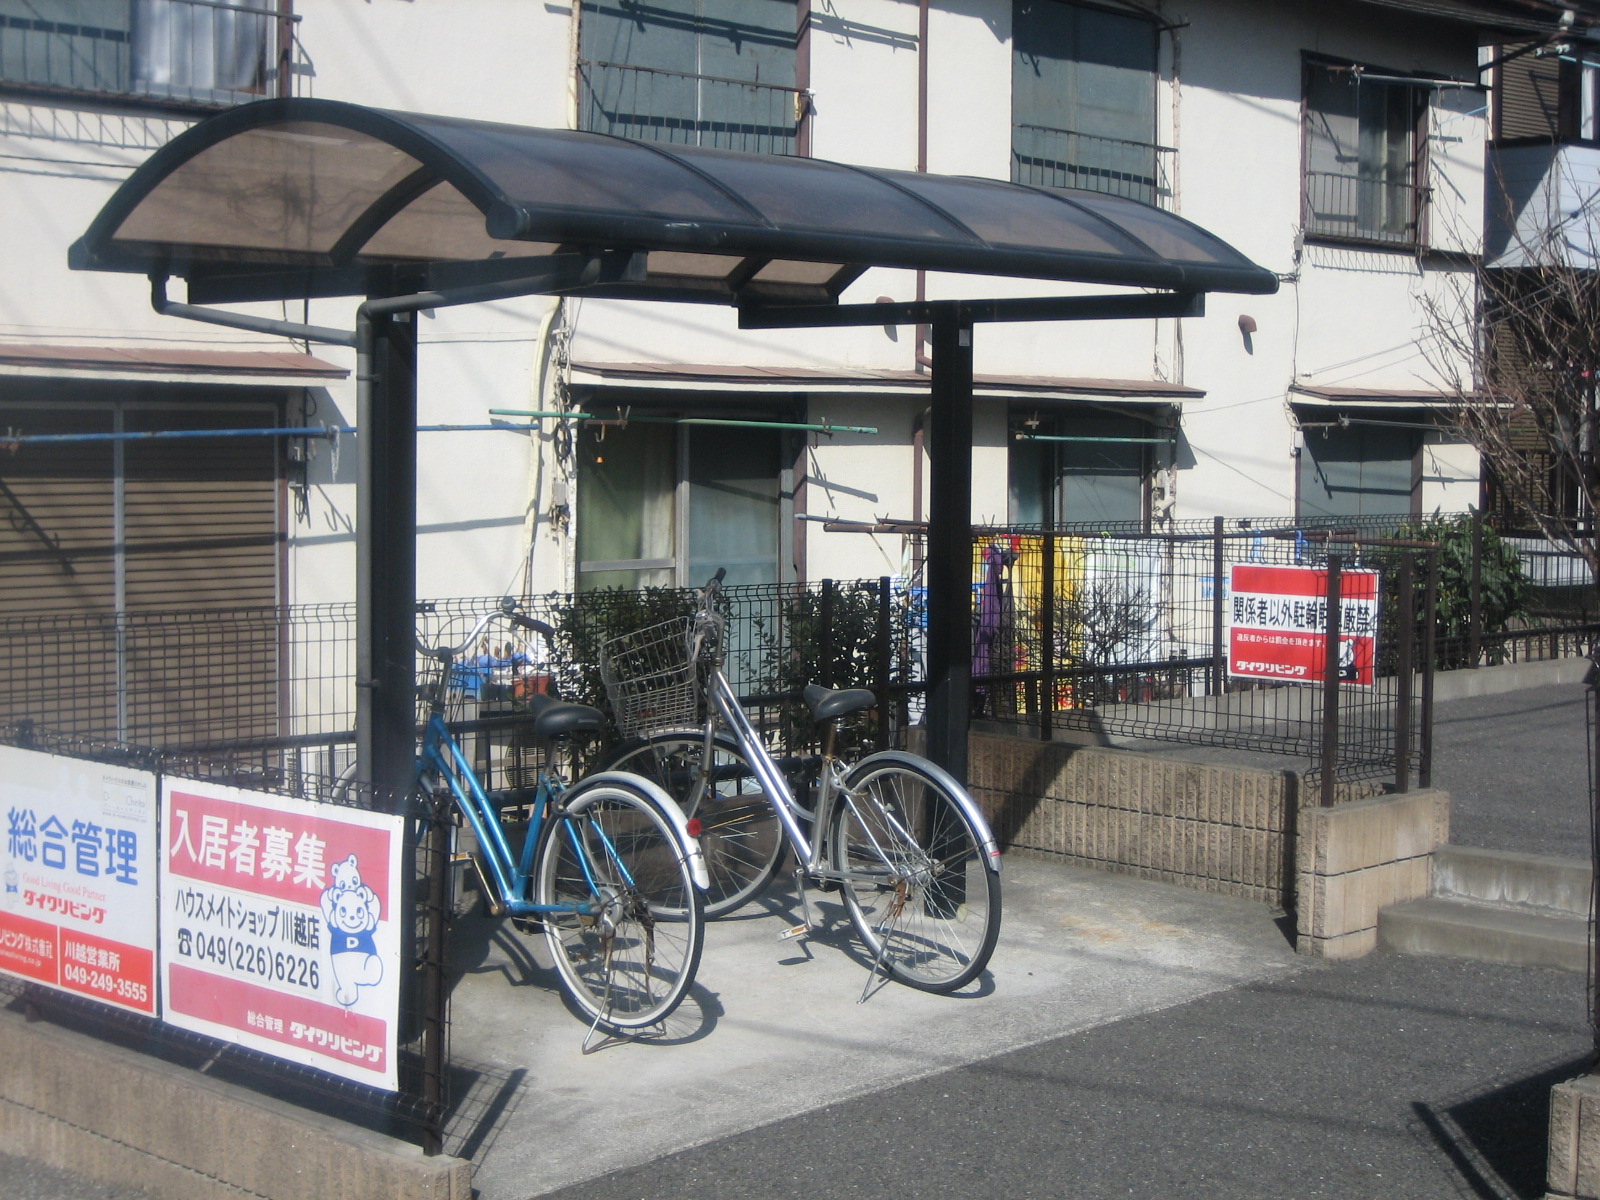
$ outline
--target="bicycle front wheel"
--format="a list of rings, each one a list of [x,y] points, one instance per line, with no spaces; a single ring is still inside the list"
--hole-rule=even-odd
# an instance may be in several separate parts
[[[929,992],[951,992],[967,984],[985,968],[996,944],[1001,914],[999,876],[986,866],[985,835],[942,781],[913,760],[868,758],[848,772],[829,817],[826,843],[834,869],[842,874],[842,895],[856,928],[877,965],[898,982]]]
[[[563,984],[577,1006],[599,1024],[619,1031],[659,1024],[677,1008],[693,982],[703,949],[704,909],[675,828],[650,795],[609,781],[570,789],[552,813],[537,856],[535,903],[554,907],[541,915],[547,941]]]
[[[718,734],[713,740],[710,761],[705,763],[705,734],[701,730],[659,732],[623,746],[601,769],[635,773],[655,783],[680,804],[687,818],[700,820],[699,842],[712,885],[705,894],[705,915],[712,919],[735,911],[767,888],[778,871],[786,837],[770,800],[734,738]]]

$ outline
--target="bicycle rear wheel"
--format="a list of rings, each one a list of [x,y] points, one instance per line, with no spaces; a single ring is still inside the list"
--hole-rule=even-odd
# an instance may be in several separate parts
[[[929,992],[951,992],[967,984],[985,968],[996,944],[1001,916],[999,876],[986,866],[985,836],[944,783],[914,760],[868,758],[848,772],[830,815],[825,843],[834,869],[844,872],[841,891],[853,921],[876,964],[895,980]]]
[[[599,770],[631,772],[657,784],[681,806],[687,818],[701,820],[699,840],[712,885],[705,894],[705,915],[712,919],[735,911],[768,887],[780,867],[785,841],[784,832],[770,800],[733,737],[714,736],[709,772],[702,772],[706,741],[702,730],[659,732],[622,746]]]
[[[703,949],[704,908],[673,825],[649,795],[613,781],[572,787],[553,811],[539,847],[535,873],[535,902],[568,908],[541,914],[546,938],[563,984],[577,1006],[598,1024],[620,1031],[658,1024],[674,1011],[692,985]]]

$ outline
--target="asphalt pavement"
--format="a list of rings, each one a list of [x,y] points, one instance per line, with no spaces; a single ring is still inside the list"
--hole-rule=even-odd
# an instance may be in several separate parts
[[[1006,919],[991,978],[962,998],[930,997],[888,984],[862,993],[867,970],[841,924],[801,945],[774,936],[793,920],[792,897],[780,890],[738,919],[713,924],[699,983],[664,1038],[581,1054],[582,1027],[560,1004],[539,944],[487,921],[465,920],[459,929],[452,1032],[458,1102],[446,1149],[473,1159],[482,1200],[653,1200],[930,1195],[958,1186],[965,1194],[1081,1198],[1163,1195],[1298,1200],[1395,1196],[1413,1200],[1542,1196],[1549,1087],[1584,1069],[1593,1043],[1583,977],[1551,971],[1379,953],[1332,965],[1296,956],[1272,914],[1256,904],[1018,858],[1006,861]],[[1557,684],[1439,705],[1434,782],[1452,792],[1454,842],[1583,858],[1589,841],[1585,689]],[[145,1200],[3,1157],[0,1190],[3,1200]]]

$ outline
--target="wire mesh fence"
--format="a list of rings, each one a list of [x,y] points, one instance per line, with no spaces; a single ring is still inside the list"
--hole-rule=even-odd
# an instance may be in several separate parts
[[[984,529],[972,543],[972,714],[1047,738],[1065,728],[1134,739],[1299,756],[1310,778],[1357,784],[1426,778],[1429,742],[1428,675],[1434,664],[1473,665],[1587,651],[1595,632],[1592,581],[1554,546],[1526,539],[1508,542],[1532,590],[1515,617],[1500,619],[1487,595],[1482,531],[1471,531],[1449,618],[1437,601],[1445,585],[1439,546],[1408,518],[1354,520],[1193,522],[1152,534],[1139,527]],[[0,743],[319,801],[414,815],[431,797],[376,796],[354,778],[356,616],[353,604],[126,614],[41,614],[0,618]],[[418,606],[418,640],[457,650],[449,668],[418,654],[419,718],[437,702],[489,792],[513,795],[533,787],[550,748],[535,744],[528,717],[540,694],[607,707],[598,654],[603,642],[653,625],[686,620],[696,602],[693,590],[525,595],[519,610],[555,631],[549,639],[501,622],[473,635],[479,619],[502,608],[500,598],[437,599]],[[725,588],[725,670],[777,752],[806,754],[813,732],[796,697],[806,683],[876,689],[881,704],[842,738],[846,753],[903,743],[920,718],[926,654],[925,592],[917,577]],[[435,1137],[449,1105],[448,999],[443,960],[453,906],[450,824],[435,811],[431,836],[407,842],[410,987],[405,991],[398,1096],[14,980],[0,983],[6,994],[180,1058],[204,1055],[265,1089]],[[1334,609],[1345,634],[1369,638],[1370,651],[1336,687],[1286,683],[1243,663],[1229,632],[1251,617],[1234,582],[1245,567],[1327,574],[1335,559],[1345,592]],[[554,768],[576,778],[605,746],[565,750]],[[1289,619],[1317,629],[1317,615],[1292,612]]]
[[[1396,748],[1421,745],[1420,710],[1395,711],[1401,685],[1420,664],[1398,661],[1397,582],[1407,548],[1385,545],[1379,534],[1357,544],[1344,535],[1313,537],[1298,529],[1217,531],[1202,534],[1121,537],[1033,530],[989,534],[975,543],[975,715],[1026,720],[1045,736],[1062,729],[1296,756],[1321,764],[1330,716],[1337,715],[1337,770],[1346,778],[1382,777],[1397,772]],[[1375,636],[1380,658],[1358,684],[1339,689],[1332,715],[1324,689],[1305,685],[1322,675],[1320,663],[1295,662],[1289,647],[1317,644],[1311,634],[1325,622],[1325,602],[1313,594],[1292,599],[1255,662],[1230,653],[1229,631],[1249,613],[1231,584],[1239,567],[1287,569],[1272,587],[1303,588],[1325,571],[1332,555],[1347,574],[1372,572],[1389,581],[1376,610],[1389,612],[1389,636]],[[1371,608],[1349,608],[1349,621],[1372,621]]]

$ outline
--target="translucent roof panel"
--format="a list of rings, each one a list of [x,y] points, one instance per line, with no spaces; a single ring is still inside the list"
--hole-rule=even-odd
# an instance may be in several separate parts
[[[378,110],[334,101],[289,98],[241,106],[200,122],[157,152],[121,186],[71,252],[73,267],[182,276],[209,301],[387,292],[400,280],[508,278],[506,262],[561,250],[622,254],[645,269],[594,287],[597,294],[736,303],[835,302],[841,289],[872,266],[1202,291],[1271,292],[1277,279],[1217,239],[1169,213],[1115,197],[1027,188],[1005,182],[872,169],[813,160],[638,142],[601,135]]]
[[[418,170],[420,162],[381,139],[320,123],[286,122],[246,131],[205,148],[175,165],[120,224],[116,234],[118,241],[308,255],[325,254],[368,206]]]

